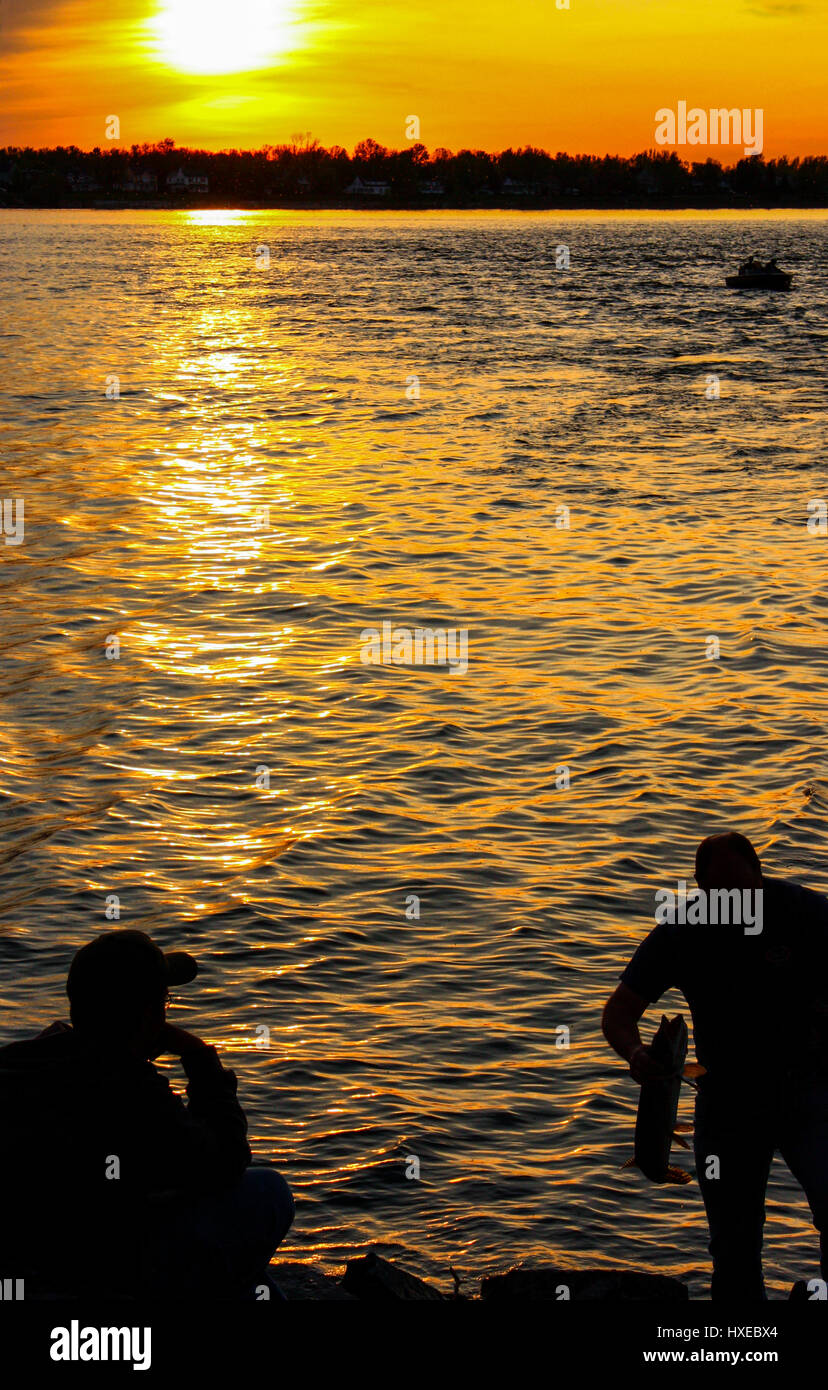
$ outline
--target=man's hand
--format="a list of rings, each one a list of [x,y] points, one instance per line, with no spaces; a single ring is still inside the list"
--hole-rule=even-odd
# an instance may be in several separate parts
[[[166,1022],[158,1035],[154,1056],[169,1055],[180,1057],[186,1052],[190,1052],[209,1046],[194,1034]]]
[[[657,1080],[667,1080],[670,1074],[658,1063],[652,1059],[649,1048],[645,1044],[640,1044],[633,1049],[629,1057],[630,1073],[639,1085],[646,1081]]]

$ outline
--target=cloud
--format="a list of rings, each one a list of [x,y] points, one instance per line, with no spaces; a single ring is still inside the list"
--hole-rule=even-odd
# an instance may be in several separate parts
[[[5,0],[3,19],[3,53],[13,49],[28,47],[33,32],[45,28],[62,7],[61,0]]]
[[[768,18],[782,18],[798,16],[813,11],[814,5],[806,0],[754,0],[754,3],[748,6],[749,12],[758,16]]]
[[[41,16],[60,8],[61,0],[5,0],[5,17],[7,26],[13,28],[21,27],[25,21],[34,19],[36,23]]]

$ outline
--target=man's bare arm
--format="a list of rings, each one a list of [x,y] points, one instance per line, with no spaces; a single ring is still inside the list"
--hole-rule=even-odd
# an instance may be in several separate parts
[[[607,1040],[620,1057],[628,1061],[633,1078],[640,1083],[649,1079],[655,1079],[664,1075],[663,1069],[651,1060],[649,1050],[642,1042],[638,1026],[639,1021],[648,1007],[648,1001],[621,982],[605,1005],[602,1018],[602,1029]]]

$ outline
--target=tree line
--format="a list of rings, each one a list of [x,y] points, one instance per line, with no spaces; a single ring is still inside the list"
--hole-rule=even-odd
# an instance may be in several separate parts
[[[179,147],[169,138],[156,143],[82,150],[74,145],[45,149],[14,147],[0,148],[0,204],[7,206],[84,204],[93,201],[177,201],[266,205],[381,203],[391,206],[477,206],[509,204],[531,206],[645,206],[655,204],[816,206],[828,204],[828,157],[766,159],[762,156],[741,159],[728,167],[715,160],[686,162],[673,150],[650,150],[629,157],[555,154],[530,146],[500,151],[429,149],[417,141],[400,150],[387,149],[371,138],[359,142],[350,154],[341,146],[324,147],[309,135],[254,150],[229,149],[216,152]]]

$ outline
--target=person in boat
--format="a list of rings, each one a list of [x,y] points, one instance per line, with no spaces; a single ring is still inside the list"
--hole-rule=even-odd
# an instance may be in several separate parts
[[[236,1075],[222,1065],[216,1048],[165,1019],[169,987],[193,980],[199,967],[189,953],[165,953],[143,932],[117,929],[97,937],[74,954],[67,981],[71,1023],[57,1021],[36,1037],[0,1048],[0,1178],[0,1240],[4,1272],[24,1278],[25,1298],[105,1293],[177,1300],[201,1295],[221,1299],[281,1297],[266,1272],[270,1257],[293,1223],[294,1203],[285,1180],[271,1167],[251,1165],[246,1118],[238,1100]],[[161,1055],[178,1059],[188,1080],[186,1106],[152,1062]]]
[[[706,902],[721,904],[752,901],[754,926],[734,923],[735,910],[718,926],[661,920],[638,947],[604,1009],[603,1031],[612,1048],[629,1063],[632,1076],[638,1083],[661,1076],[637,1027],[645,1011],[672,987],[682,991],[691,1009],[697,1058],[704,1071],[697,1085],[695,1146],[696,1171],[707,1214],[713,1270],[710,1295],[714,1301],[765,1300],[762,1255],[765,1193],[774,1152],[778,1150],[806,1195],[821,1242],[821,1278],[828,1282],[828,897],[788,881],[766,876],[753,844],[742,834],[731,832],[705,838],[696,851],[695,876]]]
[[[739,266],[739,275],[744,276],[760,273],[764,268],[761,262],[752,254],[748,260]]]
[[[776,274],[781,273],[780,268],[778,265],[776,257],[774,255],[767,263],[765,267],[765,273]]]

